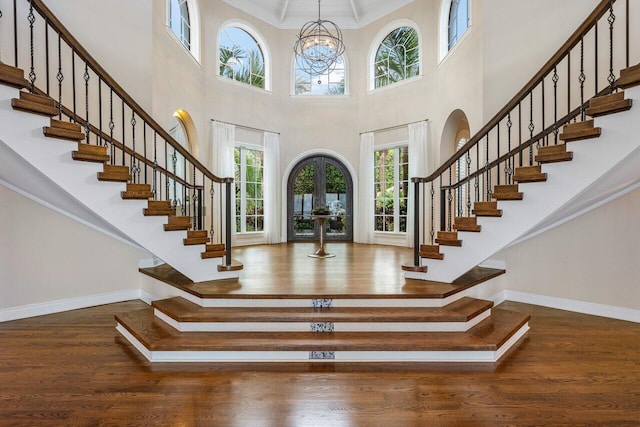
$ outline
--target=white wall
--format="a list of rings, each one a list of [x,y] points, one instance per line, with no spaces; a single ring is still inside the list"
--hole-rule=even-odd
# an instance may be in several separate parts
[[[74,221],[0,185],[0,234],[2,243],[0,247],[0,309],[57,300],[90,296],[140,288],[138,265],[139,259],[150,258],[147,253]]]

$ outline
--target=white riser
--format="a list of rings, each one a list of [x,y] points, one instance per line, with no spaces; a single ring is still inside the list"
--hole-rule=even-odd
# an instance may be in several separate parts
[[[405,272],[405,277],[410,278],[448,282],[452,281],[514,241],[524,236],[545,220],[572,205],[596,198],[592,190],[598,188],[603,191],[623,188],[640,181],[640,168],[626,168],[622,166],[634,158],[636,166],[640,160],[640,86],[625,91],[627,99],[633,99],[634,107],[628,111],[596,118],[595,126],[603,128],[600,138],[567,143],[568,150],[574,152],[573,161],[542,165],[542,171],[549,174],[546,182],[520,184],[520,191],[524,192],[524,199],[520,201],[498,201],[498,208],[504,210],[501,218],[478,217],[477,223],[483,227],[481,233],[459,232],[459,238],[463,240],[462,247],[440,247],[445,261],[422,259],[422,264],[428,267],[427,273]]]
[[[126,187],[125,183],[101,182],[97,180],[96,173],[102,171],[102,164],[74,161],[70,153],[78,148],[76,143],[45,137],[41,129],[49,124],[49,119],[45,117],[12,110],[11,99],[19,97],[19,90],[0,85],[0,141],[28,162],[50,180],[58,185],[80,204],[111,224],[135,242],[172,266],[195,282],[239,277],[239,272],[218,272],[216,267],[222,263],[222,258],[202,260],[199,254],[204,250],[202,245],[196,246],[184,246],[182,241],[186,236],[186,231],[164,232],[163,226],[167,221],[167,217],[145,217],[141,212],[147,205],[147,201],[135,200],[122,200],[120,194]]]
[[[465,332],[490,316],[491,310],[489,309],[467,322],[333,322],[334,332]],[[198,322],[178,322],[157,309],[153,311],[157,317],[177,330],[183,332],[309,332],[311,327],[310,322]]]
[[[230,363],[253,362],[308,362],[318,363],[353,362],[496,362],[521,338],[525,335],[529,328],[528,322],[520,328],[511,338],[496,351],[338,351],[334,352],[334,359],[310,359],[309,351],[154,351],[150,351],[122,326],[118,324],[116,329],[151,362],[226,362]],[[317,351],[323,351],[320,347]]]

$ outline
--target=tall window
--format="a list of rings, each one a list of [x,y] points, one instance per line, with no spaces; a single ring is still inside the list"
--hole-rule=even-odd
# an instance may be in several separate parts
[[[398,146],[393,148],[378,150],[374,152],[374,187],[375,209],[375,231],[390,232],[406,232],[407,218],[407,201],[409,185],[408,170],[408,146]]]
[[[311,74],[300,69],[297,57],[295,65],[295,89],[294,93],[297,95],[345,95],[345,68],[344,57],[338,57],[336,65],[333,71],[328,71],[320,75],[316,74]]]
[[[184,46],[190,51],[191,49],[191,23],[189,9],[187,2],[187,0],[169,0],[168,22],[168,26]]]
[[[394,30],[386,36],[380,45],[375,56],[374,69],[374,78],[375,88],[386,86],[400,81],[414,77],[419,75],[420,52],[418,32],[413,28],[408,26],[404,26]]]
[[[449,13],[448,32],[448,49],[451,50],[465,32],[469,26],[469,4],[468,0],[452,0]]]
[[[236,213],[236,229],[237,233],[258,232],[264,231],[264,218],[263,175],[264,153],[260,150],[239,146],[234,149],[235,169]]]
[[[219,72],[221,76],[257,87],[265,89],[265,59],[264,54],[260,46],[255,37],[243,29],[235,26],[228,26],[221,32],[219,43],[219,57],[220,67]]]

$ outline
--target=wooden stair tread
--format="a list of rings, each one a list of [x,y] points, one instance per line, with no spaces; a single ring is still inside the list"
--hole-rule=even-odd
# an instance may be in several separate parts
[[[221,264],[217,265],[217,270],[220,272],[226,272],[239,271],[243,270],[243,264],[240,262],[236,261],[232,261],[231,263],[227,265],[225,264]]]
[[[199,332],[181,333],[154,316],[152,307],[116,316],[117,322],[121,325],[148,349],[152,351],[495,351],[529,321],[530,315],[493,308],[491,316],[466,332],[343,332],[327,333],[305,332]]]
[[[13,109],[20,111],[32,113],[40,115],[51,117],[58,115],[58,109],[54,105],[50,105],[46,103],[35,101],[33,97],[25,96],[26,92],[20,92],[21,98],[13,98],[11,104]],[[30,94],[28,95],[37,96]],[[51,99],[51,101],[56,102]]]
[[[436,240],[434,241],[440,245],[447,246],[453,246],[458,247],[462,246],[462,240],[458,239],[457,231],[438,231]]]
[[[29,83],[24,77],[24,71],[21,69],[0,62],[0,83],[13,87],[20,89],[27,87]]]
[[[502,200],[523,200],[523,193],[519,191],[519,187],[518,184],[507,184],[505,185],[495,185],[493,193],[491,195],[491,199]]]
[[[477,224],[477,218],[473,217],[455,217],[454,222],[454,227],[457,231],[476,232],[481,232],[481,226]]]
[[[130,181],[132,178],[129,167],[125,166],[111,165],[106,165],[106,163],[103,167],[103,172],[97,172],[98,180],[102,181],[125,182]]]
[[[576,141],[598,137],[601,135],[601,128],[597,127],[594,127],[594,120],[587,120],[581,122],[571,123],[564,126],[562,132],[559,136],[559,139],[566,142]]]
[[[535,161],[539,163],[550,163],[567,161],[571,161],[573,158],[573,153],[567,151],[566,144],[560,144],[556,145],[552,145],[538,148],[538,153],[535,158]]]
[[[474,202],[474,208],[471,213],[477,216],[498,217],[502,217],[502,210],[497,209],[497,201],[487,201],[483,202]]]
[[[440,253],[439,245],[420,245],[419,250],[419,257],[424,258],[441,260],[444,259],[444,254]]]
[[[513,180],[517,182],[544,182],[547,178],[547,174],[541,172],[541,166],[537,165],[538,166],[528,166],[516,168]]]
[[[168,223],[163,226],[165,231],[182,231],[190,229],[192,226],[191,221],[191,217],[187,216],[178,216],[174,215],[168,217]]]
[[[154,193],[151,191],[151,187],[149,184],[127,183],[126,191],[122,191],[121,194],[122,199],[129,200],[146,200],[154,197]]]
[[[484,267],[475,267],[450,283],[425,280],[407,280],[400,290],[396,291],[380,293],[354,293],[347,290],[339,291],[318,292],[312,288],[299,289],[295,295],[242,286],[242,282],[237,279],[195,282],[166,263],[153,267],[139,268],[139,272],[202,299],[226,299],[230,298],[249,299],[277,299],[288,298],[313,299],[336,299],[349,298],[372,299],[424,298],[431,299],[440,299],[448,297],[503,274],[506,270]]]
[[[224,250],[220,250],[222,251],[206,251],[201,253],[201,259],[207,259],[224,257],[226,255],[226,251]]]
[[[493,302],[468,297],[464,297],[444,307],[365,307],[325,308],[297,307],[263,307],[257,308],[225,307],[205,308],[180,297],[176,297],[152,302],[152,306],[178,322],[294,322],[466,322],[470,320],[493,306]]]
[[[629,110],[632,106],[632,99],[625,99],[624,90],[613,94],[593,98],[589,101],[589,105],[586,110],[586,114],[592,117],[597,117]]]
[[[107,153],[107,147],[103,146],[92,145],[79,143],[77,151],[72,152],[72,159],[80,161],[101,162],[105,162],[109,161],[110,157]]]
[[[143,214],[146,216],[165,216],[163,215],[171,216],[175,216],[175,209],[172,205],[171,201],[160,200],[162,201],[149,200],[147,208],[143,209]]]
[[[618,88],[625,89],[636,86],[640,84],[640,64],[621,70],[620,76],[615,83]]]

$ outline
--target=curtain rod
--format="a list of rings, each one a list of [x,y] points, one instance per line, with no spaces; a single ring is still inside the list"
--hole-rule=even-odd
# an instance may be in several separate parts
[[[211,119],[212,122],[216,122],[223,123],[235,126],[235,127],[253,131],[262,132],[267,132],[276,134],[280,135],[280,132],[275,132],[263,129],[236,124],[222,121],[220,120]]]
[[[423,122],[427,122],[430,120],[428,119],[423,119],[425,120],[420,120],[412,122],[394,126],[379,129],[365,132],[360,132],[360,135],[367,133],[377,133],[394,130],[402,128],[410,125],[416,123]]]

